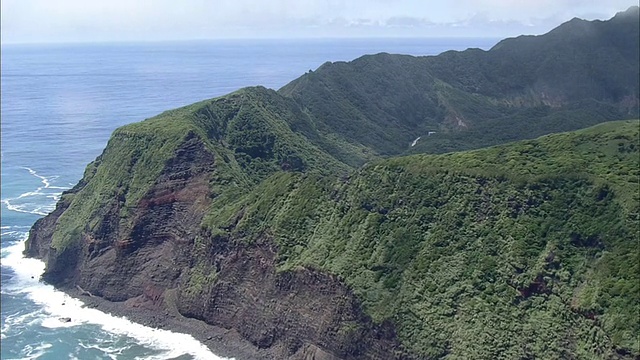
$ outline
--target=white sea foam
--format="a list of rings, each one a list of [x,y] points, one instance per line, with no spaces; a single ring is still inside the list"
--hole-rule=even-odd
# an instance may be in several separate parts
[[[9,321],[9,316],[5,316],[4,322],[1,328],[0,329],[0,339],[4,339],[8,336],[6,334],[11,328],[11,324]]]
[[[55,209],[55,204],[59,199],[63,191],[69,189],[69,187],[57,186],[51,184],[59,176],[42,176],[32,169],[27,167],[22,168],[26,170],[33,176],[39,179],[43,185],[37,188],[33,191],[23,193],[16,197],[1,200],[9,210],[17,212],[43,216],[46,215]]]
[[[82,301],[72,298],[39,280],[46,266],[42,261],[24,257],[22,251],[28,234],[22,226],[19,232],[18,227],[2,226],[2,236],[10,235],[22,239],[15,244],[2,248],[2,265],[10,267],[15,275],[9,284],[3,284],[2,292],[15,295],[22,294],[40,306],[41,310],[25,314],[16,314],[6,317],[2,332],[10,330],[13,325],[28,326],[39,325],[48,328],[72,327],[84,324],[92,324],[100,326],[106,332],[135,339],[140,344],[161,352],[160,354],[144,357],[148,360],[174,358],[188,354],[197,359],[207,359],[218,360],[223,358],[216,356],[204,345],[189,335],[144,326],[130,321],[123,317],[117,317],[86,307]],[[24,167],[31,175],[38,178],[43,185],[34,191],[26,192],[16,197],[1,200],[9,210],[22,213],[45,215],[55,208],[55,202],[68,187],[53,186],[52,183],[58,176],[42,176],[32,169]],[[42,355],[51,344],[42,344],[26,347],[22,354],[27,359],[35,359]],[[111,346],[91,345],[110,358],[116,358],[126,347],[115,348]],[[61,321],[68,317],[71,321]]]
[[[123,345],[113,345],[118,340],[111,337],[106,337],[98,340],[97,344],[94,342],[90,344],[86,344],[80,340],[79,344],[79,348],[88,349],[96,349],[114,356],[122,355],[135,346],[130,343]]]
[[[55,176],[47,177],[39,175],[36,171],[28,167],[21,167],[26,170],[32,175],[40,179],[41,179],[46,188],[50,186],[50,181],[58,178],[58,176]]]
[[[33,204],[25,203],[27,204],[19,204],[17,205],[10,202],[16,199],[4,199],[3,198],[2,203],[4,203],[8,210],[9,210],[22,213],[38,215],[45,215],[48,213],[43,213],[38,209],[31,208]]]
[[[197,359],[224,359],[211,353],[209,349],[190,335],[147,327],[130,321],[123,317],[115,317],[97,310],[85,307],[83,302],[55,289],[51,286],[38,281],[45,267],[43,262],[37,259],[25,258],[22,254],[24,240],[7,248],[2,260],[2,264],[11,268],[15,274],[15,278],[12,284],[7,284],[3,290],[15,294],[24,294],[43,309],[43,313],[38,320],[43,327],[52,328],[70,327],[85,324],[94,324],[98,325],[107,332],[127,336],[135,339],[140,343],[163,353],[144,358],[149,360],[173,358],[188,354]],[[69,322],[61,321],[61,318],[71,318]],[[25,232],[23,240],[27,238]],[[111,348],[100,349],[106,351]]]
[[[51,348],[54,345],[44,342],[42,342],[36,345],[28,345],[22,350],[21,355],[26,356],[22,359],[28,359],[30,360],[39,358],[45,354],[47,349]]]
[[[24,234],[24,231],[10,230],[12,231],[2,231],[0,234],[2,236],[17,236],[21,234]]]
[[[5,319],[5,323],[2,329],[2,332],[5,333],[10,330],[11,330],[14,325],[18,327],[23,326],[29,326],[34,325],[40,322],[42,313],[40,310],[40,312],[36,312],[18,313],[6,316]]]
[[[1,230],[18,229],[28,229],[32,226],[18,225],[13,225],[9,226],[3,226],[2,225]]]
[[[88,345],[86,345],[82,343],[80,343],[80,347],[87,350],[93,349],[97,350],[109,358],[115,360],[117,359],[117,355],[119,355],[122,349],[115,349],[112,347],[102,347],[94,344]]]

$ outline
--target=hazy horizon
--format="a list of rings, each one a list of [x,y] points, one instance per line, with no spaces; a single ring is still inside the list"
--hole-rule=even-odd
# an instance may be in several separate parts
[[[429,40],[448,40],[461,41],[466,39],[471,40],[491,40],[500,41],[504,37],[488,36],[422,36],[418,37],[402,36],[372,37],[363,36],[359,37],[354,36],[352,37],[304,37],[296,38],[292,37],[268,38],[222,38],[200,39],[175,39],[166,40],[162,39],[154,40],[110,40],[88,41],[79,40],[75,41],[45,42],[3,42],[1,46],[17,46],[21,47],[38,46],[90,45],[129,45],[160,44],[165,43],[169,44],[210,43],[214,43],[235,42],[239,41],[268,43],[306,41],[316,42],[348,41],[353,40],[354,42],[363,41],[374,41],[386,42],[390,40],[406,41]]]
[[[225,40],[368,38],[504,38],[523,34],[534,35],[542,34],[575,17],[605,20],[638,3],[630,0],[612,0],[605,3],[593,0],[548,0],[515,2],[511,0],[461,0],[444,4],[440,2],[403,0],[394,1],[388,0],[276,0],[266,3],[255,3],[249,0],[219,0],[214,3],[206,0],[188,0],[177,2],[167,0],[143,1],[120,0],[87,2],[76,0],[2,0],[1,5],[2,44],[92,43]]]

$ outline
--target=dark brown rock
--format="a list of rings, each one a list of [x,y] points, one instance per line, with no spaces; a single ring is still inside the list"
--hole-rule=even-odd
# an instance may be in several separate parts
[[[116,199],[102,209],[98,225],[93,231],[86,230],[82,235],[82,241],[60,253],[49,247],[57,220],[69,205],[63,201],[57,205],[56,210],[36,223],[31,231],[25,252],[28,256],[42,258],[48,263],[43,279],[86,301],[89,306],[118,315],[126,315],[132,320],[150,326],[190,333],[221,355],[245,359],[392,359],[399,347],[392,324],[374,324],[362,310],[359,301],[341,281],[333,276],[314,269],[303,268],[282,272],[276,271],[277,248],[272,240],[266,237],[253,244],[208,235],[200,226],[211,198],[209,179],[216,170],[215,158],[196,135],[189,134],[149,191],[138,204],[130,220],[123,222],[118,213],[123,199]],[[196,264],[215,276],[199,287],[192,286],[192,270]],[[196,237],[201,243],[208,244],[207,256],[196,256]],[[73,191],[77,191],[84,186],[82,181]]]

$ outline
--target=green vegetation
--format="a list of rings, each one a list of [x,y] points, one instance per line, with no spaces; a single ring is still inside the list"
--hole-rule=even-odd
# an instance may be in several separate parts
[[[115,131],[102,155],[89,165],[79,186],[63,196],[71,204],[59,219],[52,243],[53,247],[61,251],[71,244],[81,240],[83,232],[100,232],[101,220],[110,209],[116,208],[121,219],[119,229],[125,235],[130,229],[130,223],[140,200],[154,185],[167,164],[180,151],[180,147],[190,138],[195,136],[203,142],[207,151],[214,155],[216,170],[211,175],[210,181],[213,194],[224,199],[233,198],[236,192],[245,192],[272,174],[281,171],[302,171],[314,169],[324,174],[339,174],[348,172],[350,167],[334,158],[291,128],[304,127],[304,118],[300,119],[290,101],[279,96],[272,90],[257,87],[244,89],[226,96],[166,112],[146,121],[125,126]]]
[[[530,139],[551,133],[575,130],[611,120],[639,118],[639,33],[638,8],[634,7],[608,21],[587,21],[575,19],[544,35],[519,37],[502,41],[488,51],[476,49],[446,52],[437,56],[416,57],[386,54],[367,55],[350,62],[327,63],[293,81],[278,91],[282,95],[294,99],[309,115],[318,132],[335,134],[341,142],[368,148],[371,154],[386,156],[406,153],[441,153],[480,148],[523,139]],[[421,139],[413,149],[409,145],[420,135]]]
[[[271,241],[277,245],[277,270],[283,272],[309,267],[335,275],[347,284],[375,322],[393,322],[405,353],[414,358],[603,358],[640,356],[640,248],[640,137],[638,120],[605,121],[638,117],[638,7],[605,22],[572,21],[544,36],[507,39],[488,51],[473,49],[427,57],[378,54],[348,62],[328,63],[275,91],[256,86],[172,111],[116,130],[103,154],[87,167],[83,180],[60,200],[69,207],[58,217],[51,245],[59,255],[95,234],[117,232],[112,238],[128,242],[142,203],[180,157],[213,159],[211,166],[203,171],[209,183],[208,208],[193,243],[191,268],[183,274],[181,295],[197,299],[205,295],[220,273],[210,256],[218,242],[229,246]],[[510,143],[555,132],[584,128],[601,123],[591,128]],[[349,334],[360,325],[350,323],[337,332]],[[414,147],[409,146],[418,136],[422,137]]]
[[[574,353],[586,358],[607,358],[617,347],[640,354],[637,335],[640,331],[639,318],[622,314],[637,314],[640,309],[640,261],[638,245],[639,183],[639,121],[611,122],[578,132],[560,134],[483,150],[435,156],[418,155],[373,162],[346,179],[338,180],[317,175],[275,174],[238,202],[217,207],[206,222],[213,234],[246,243],[268,236],[279,245],[279,269],[285,271],[301,266],[322,269],[342,277],[362,300],[366,310],[377,322],[390,319],[396,323],[407,352],[422,356],[464,358],[479,356],[484,358],[513,357],[562,358]]]
[[[183,118],[185,108],[165,113],[154,119],[126,126],[115,131],[105,150],[95,161],[88,165],[81,183],[62,197],[71,202],[69,208],[60,216],[51,246],[60,252],[73,243],[81,240],[83,232],[97,232],[101,224],[101,219],[107,215],[104,211],[116,207],[125,223],[142,197],[155,182],[165,165],[165,161],[172,156],[174,150],[192,128]]]

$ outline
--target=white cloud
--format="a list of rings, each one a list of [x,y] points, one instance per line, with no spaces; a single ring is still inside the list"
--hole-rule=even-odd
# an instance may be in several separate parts
[[[512,24],[529,25],[530,30],[540,32],[550,30],[549,24],[556,25],[575,16],[590,18],[609,18],[616,12],[637,4],[634,0],[525,0],[461,0],[448,2],[412,0],[274,0],[266,1],[244,0],[172,0],[91,0],[1,0],[2,42],[95,41],[161,40],[198,38],[320,36],[405,36],[415,34],[415,29],[419,30],[418,36],[443,35],[442,29],[450,28],[448,24],[472,24],[482,18],[494,25],[496,34],[486,34],[491,36],[514,35],[514,31],[522,29]],[[477,36],[479,31],[468,28],[468,36]],[[428,29],[440,29],[430,34]],[[368,28],[369,35],[362,27]]]

